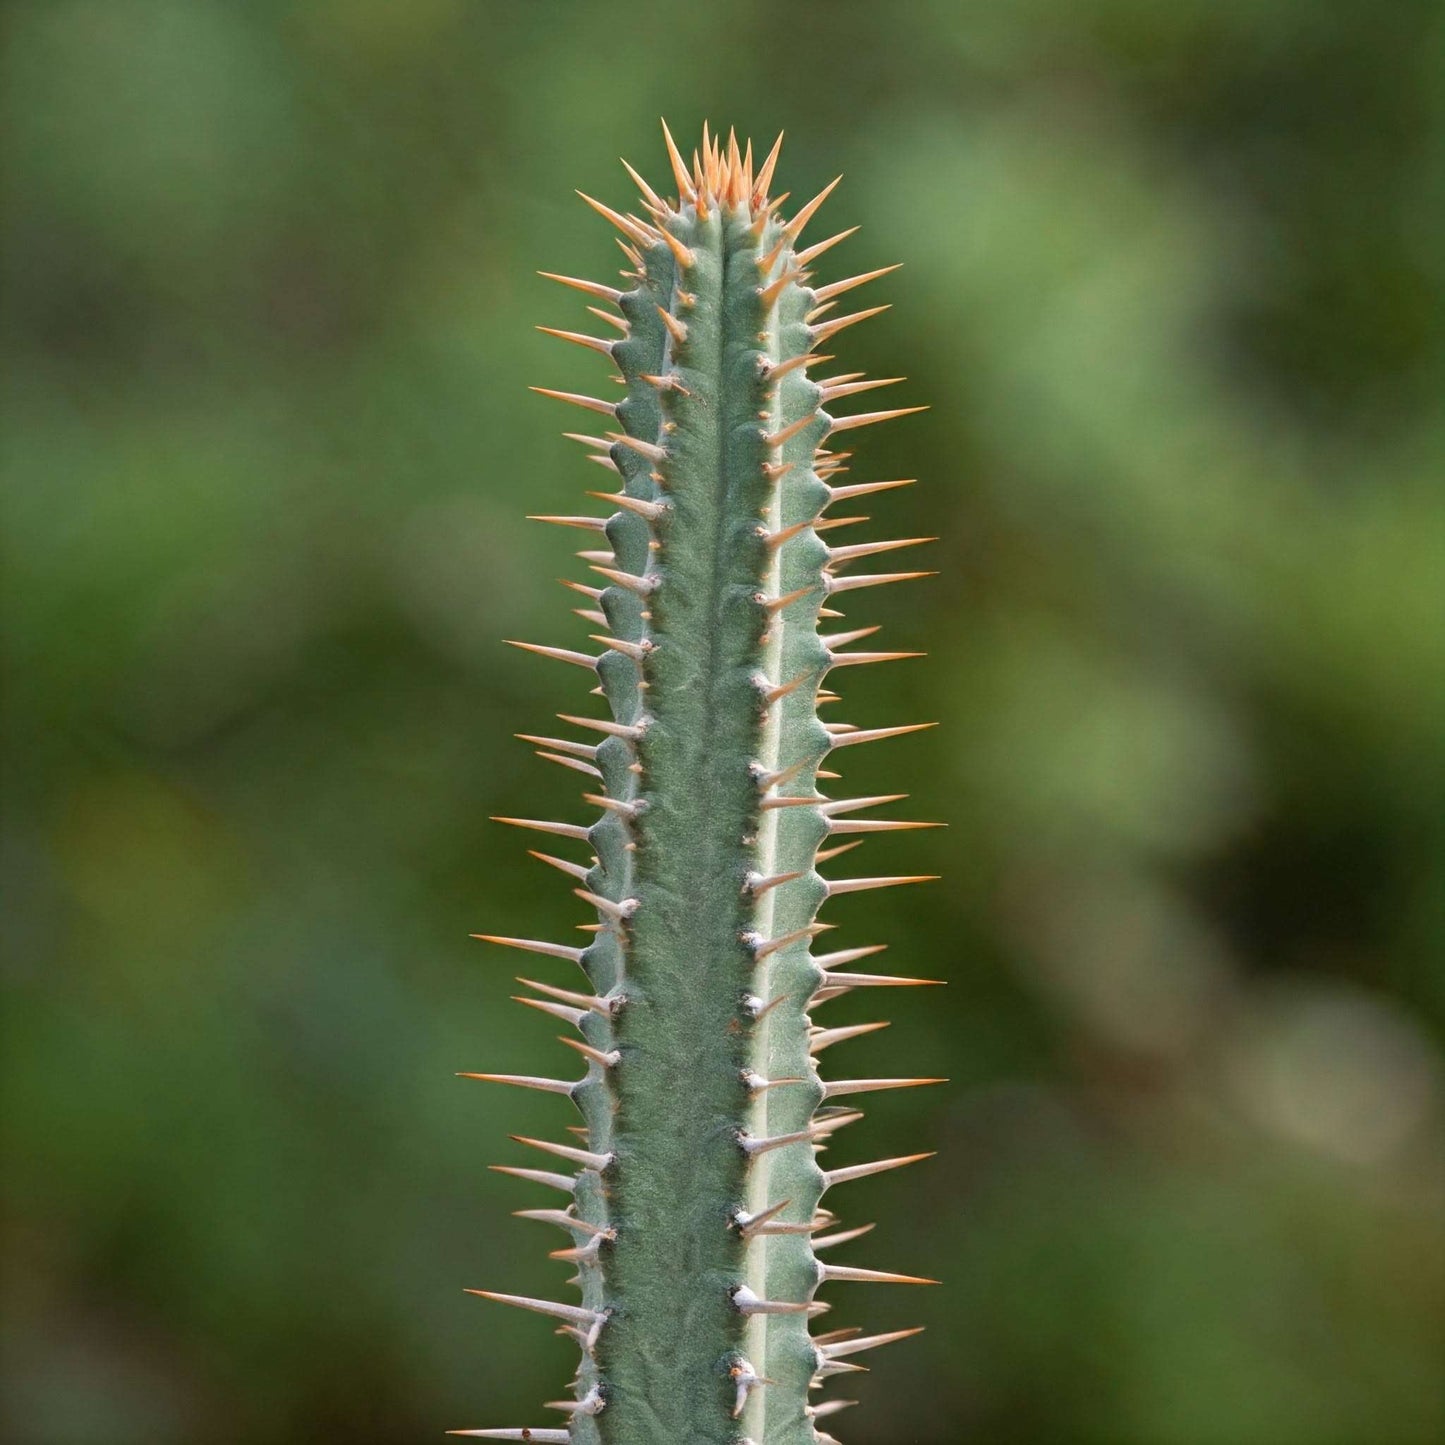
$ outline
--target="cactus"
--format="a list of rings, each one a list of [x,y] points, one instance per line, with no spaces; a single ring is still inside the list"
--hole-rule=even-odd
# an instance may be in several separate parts
[[[586,1069],[580,1080],[487,1074],[469,1076],[567,1095],[585,1120],[568,1144],[519,1139],[550,1156],[547,1169],[497,1167],[565,1195],[565,1207],[520,1211],[565,1232],[581,1302],[558,1303],[479,1290],[472,1293],[554,1317],[583,1353],[563,1427],[454,1431],[478,1438],[595,1445],[817,1445],[832,1439],[818,1423],[847,1404],[813,1394],[864,1351],[915,1332],[809,1334],[818,1286],[835,1281],[933,1283],[910,1276],[821,1262],[864,1229],[841,1229],[820,1199],[836,1185],[926,1158],[922,1153],[823,1170],[816,1156],[835,1133],[859,1117],[853,1096],[941,1080],[902,1078],[821,1080],[815,1063],[822,1050],[885,1025],[818,1026],[811,1010],[853,989],[931,982],[852,971],[877,945],[815,953],[818,907],[831,896],[926,881],[917,877],[821,878],[819,869],[872,833],[936,825],[852,816],[894,797],[831,800],[818,790],[829,751],[908,733],[926,724],[863,728],[820,720],[832,669],[921,655],[849,649],[877,628],[828,632],[843,594],[928,573],[851,571],[851,564],[932,538],[832,545],[832,531],[866,519],[827,515],[830,507],[907,482],[837,483],[850,453],[833,449],[835,435],[923,408],[831,415],[825,407],[897,380],[812,379],[822,345],[883,306],[835,315],[835,299],[893,267],[814,287],[809,267],[850,231],[802,248],[799,237],[833,186],[785,220],[770,188],[781,140],[755,172],[752,151],[707,135],[689,167],[663,126],[678,198],[663,200],[631,168],[648,220],[582,198],[621,233],[625,289],[559,276],[615,334],[604,337],[540,328],[610,358],[623,392],[617,402],[534,388],[599,415],[600,435],[576,435],[591,460],[615,475],[611,492],[593,492],[611,515],[541,518],[598,534],[582,557],[602,587],[571,582],[600,653],[515,644],[587,670],[610,716],[563,716],[586,740],[521,735],[546,758],[584,774],[595,823],[498,820],[589,846],[590,862],[534,854],[568,876],[597,917],[586,948],[478,934],[479,938],[579,964],[585,987],[524,980],[527,1004],[566,1023]]]

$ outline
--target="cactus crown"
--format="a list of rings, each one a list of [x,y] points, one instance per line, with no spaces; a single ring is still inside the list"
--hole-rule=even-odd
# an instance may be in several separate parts
[[[599,654],[518,644],[593,672],[610,716],[563,718],[587,739],[527,737],[545,757],[584,774],[593,824],[503,820],[588,845],[588,861],[535,854],[570,877],[597,918],[585,949],[502,937],[488,940],[575,962],[587,977],[583,989],[529,981],[527,1003],[567,1023],[586,1068],[580,1080],[471,1075],[568,1095],[586,1121],[567,1145],[522,1139],[550,1156],[548,1169],[505,1169],[564,1194],[565,1207],[522,1211],[567,1233],[580,1304],[475,1292],[555,1317],[583,1352],[563,1428],[456,1431],[483,1438],[593,1445],[817,1445],[830,1439],[818,1422],[843,1406],[812,1394],[828,1377],[858,1369],[850,1357],[906,1334],[810,1333],[817,1287],[830,1281],[927,1282],[819,1261],[823,1253],[864,1231],[840,1230],[821,1198],[835,1185],[927,1157],[915,1155],[823,1170],[817,1156],[832,1135],[860,1116],[851,1097],[931,1079],[820,1079],[815,1060],[824,1049],[883,1024],[828,1029],[813,1023],[815,1007],[854,989],[925,982],[852,971],[876,946],[817,953],[818,907],[833,895],[922,881],[911,877],[822,878],[817,870],[871,832],[931,825],[852,816],[892,798],[829,799],[820,789],[829,751],[913,731],[917,725],[864,729],[820,719],[832,669],[917,655],[847,649],[877,629],[834,631],[844,593],[925,573],[856,573],[851,564],[928,538],[833,545],[832,531],[865,518],[828,516],[830,506],[905,482],[838,483],[850,453],[835,449],[835,434],[922,408],[830,415],[831,403],[890,383],[849,374],[814,380],[824,342],[883,307],[835,315],[835,299],[882,271],[815,287],[808,267],[848,232],[802,249],[800,235],[833,186],[785,220],[770,189],[780,142],[755,170],[752,151],[707,135],[689,167],[664,129],[678,196],[665,200],[635,174],[647,220],[584,199],[622,234],[624,288],[554,277],[587,295],[616,336],[550,333],[607,355],[623,390],[617,402],[546,391],[601,416],[601,434],[575,437],[615,479],[607,517],[545,517],[599,534],[582,556],[600,585],[566,584],[585,595]]]

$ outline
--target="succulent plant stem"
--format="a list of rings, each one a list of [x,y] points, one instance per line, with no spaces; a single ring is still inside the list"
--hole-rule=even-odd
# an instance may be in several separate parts
[[[605,336],[547,327],[544,333],[607,356],[623,389],[612,401],[539,387],[532,390],[593,414],[602,436],[571,434],[615,474],[606,516],[544,516],[537,519],[596,534],[581,556],[604,586],[579,585],[595,651],[517,642],[525,651],[592,672],[608,716],[563,718],[588,738],[524,736],[546,760],[584,774],[592,823],[499,820],[586,846],[584,858],[533,855],[566,875],[597,917],[585,947],[486,934],[477,937],[581,968],[582,983],[520,982],[536,996],[518,1000],[565,1024],[581,1076],[465,1075],[568,1096],[585,1120],[566,1144],[513,1136],[548,1156],[549,1169],[497,1167],[566,1195],[563,1206],[521,1212],[563,1231],[581,1300],[572,1304],[479,1290],[486,1299],[548,1316],[581,1347],[581,1364],[560,1427],[457,1431],[478,1438],[608,1445],[827,1445],[817,1422],[849,1402],[815,1402],[814,1392],[854,1354],[907,1335],[813,1335],[819,1286],[831,1283],[931,1284],[923,1277],[819,1261],[818,1252],[866,1232],[840,1229],[822,1197],[835,1186],[927,1158],[919,1153],[823,1170],[817,1156],[859,1112],[840,1098],[942,1082],[933,1078],[820,1078],[817,1054],[884,1025],[821,1028],[812,1011],[853,988],[928,982],[845,971],[874,946],[815,953],[819,907],[833,896],[929,881],[927,874],[823,878],[818,867],[853,846],[829,838],[938,825],[843,816],[895,798],[830,799],[818,789],[830,751],[905,734],[928,723],[865,729],[819,719],[831,670],[922,655],[848,648],[877,629],[819,632],[842,594],[930,573],[845,571],[859,560],[931,540],[918,537],[830,546],[830,505],[907,483],[834,484],[850,454],[829,450],[834,435],[918,412],[918,406],[832,416],[825,406],[900,380],[813,376],[822,343],[885,307],[832,316],[833,300],[896,269],[888,266],[814,288],[809,265],[849,232],[802,250],[799,238],[836,183],[786,218],[770,188],[782,138],[757,168],[749,147],[708,135],[688,163],[663,127],[677,197],[665,199],[627,167],[642,193],[641,216],[582,199],[617,230],[628,265],[621,288],[552,275],[608,309],[588,307],[613,327]]]

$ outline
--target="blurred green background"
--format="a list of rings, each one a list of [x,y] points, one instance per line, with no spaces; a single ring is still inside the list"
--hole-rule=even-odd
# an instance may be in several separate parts
[[[559,1063],[547,1021],[506,1003],[515,961],[467,940],[469,930],[560,936],[582,914],[490,813],[583,816],[572,786],[510,739],[581,699],[575,678],[500,645],[503,635],[576,645],[585,631],[556,585],[576,543],[522,514],[573,510],[592,478],[559,431],[572,420],[524,386],[597,384],[601,365],[532,331],[586,318],[537,268],[605,276],[620,258],[571,188],[628,203],[621,153],[662,184],[661,114],[691,141],[704,117],[766,141],[788,129],[780,180],[799,199],[846,172],[814,235],[862,223],[823,278],[904,260],[868,297],[894,309],[842,339],[840,365],[912,378],[898,398],[933,410],[863,437],[857,479],[918,475],[920,486],[876,500],[877,535],[936,533],[938,578],[849,609],[932,659],[845,680],[855,722],[941,720],[936,732],[846,756],[846,787],[907,792],[950,831],[869,842],[881,871],[940,870],[944,885],[838,909],[845,942],[892,941],[897,964],[952,985],[891,1000],[894,1029],[847,1046],[849,1066],[949,1073],[949,1089],[877,1104],[847,1154],[938,1146],[933,1163],[853,1190],[848,1217],[882,1221],[851,1261],[945,1276],[941,1291],[837,1291],[837,1323],[927,1324],[921,1339],[878,1356],[841,1434],[881,1445],[1424,1445],[1445,1440],[1445,1069],[1441,312],[1445,75],[1441,6],[1409,0],[940,0],[909,4],[506,4],[461,0],[39,0],[4,7],[5,564],[4,1437],[18,1445],[227,1445],[434,1440],[444,1427],[543,1422],[573,1347],[460,1291],[556,1289],[541,1231],[506,1211],[543,1201],[483,1166],[523,1160],[504,1136],[563,1124],[563,1105],[455,1082],[452,1071]],[[831,1005],[830,1022],[877,1016],[868,998]]]

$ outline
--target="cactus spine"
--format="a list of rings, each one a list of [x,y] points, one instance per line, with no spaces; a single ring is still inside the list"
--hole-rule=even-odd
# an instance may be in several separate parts
[[[555,277],[604,305],[590,308],[622,334],[606,339],[553,330],[612,359],[624,392],[617,402],[546,391],[601,416],[601,434],[575,437],[615,479],[610,517],[544,518],[598,532],[596,548],[580,553],[603,586],[581,586],[598,654],[517,644],[594,672],[611,716],[563,718],[587,739],[526,737],[547,757],[585,774],[592,825],[502,819],[589,845],[589,863],[536,854],[571,877],[598,918],[586,948],[484,937],[581,965],[585,989],[530,982],[527,1002],[572,1026],[587,1069],[579,1080],[469,1075],[567,1094],[586,1122],[569,1145],[523,1140],[550,1155],[549,1169],[505,1169],[567,1195],[565,1207],[521,1212],[565,1231],[582,1302],[566,1304],[474,1291],[555,1317],[583,1351],[563,1427],[456,1431],[481,1438],[592,1445],[810,1445],[831,1440],[817,1422],[843,1406],[812,1394],[828,1378],[857,1368],[850,1356],[905,1335],[809,1334],[818,1286],[831,1280],[927,1282],[820,1262],[819,1253],[852,1237],[819,1202],[831,1186],[927,1157],[920,1154],[823,1171],[816,1156],[833,1133],[859,1117],[852,1095],[935,1080],[820,1080],[815,1058],[824,1048],[880,1025],[821,1029],[810,1011],[853,988],[924,982],[851,971],[872,947],[816,953],[817,909],[832,895],[925,880],[906,876],[824,880],[817,868],[870,832],[931,825],[852,817],[887,797],[830,801],[818,788],[829,751],[915,730],[910,725],[866,730],[819,719],[831,669],[916,655],[845,650],[875,629],[820,634],[844,592],[926,574],[849,571],[854,562],[928,538],[831,546],[829,505],[905,483],[836,484],[848,453],[830,449],[835,434],[921,408],[832,416],[825,406],[888,382],[809,377],[825,341],[883,307],[836,316],[834,299],[882,271],[815,288],[808,267],[842,235],[802,249],[799,236],[831,187],[786,221],[769,193],[778,145],[755,172],[752,151],[707,136],[688,166],[664,128],[678,196],[665,201],[638,178],[646,221],[585,199],[621,232],[625,289]]]

